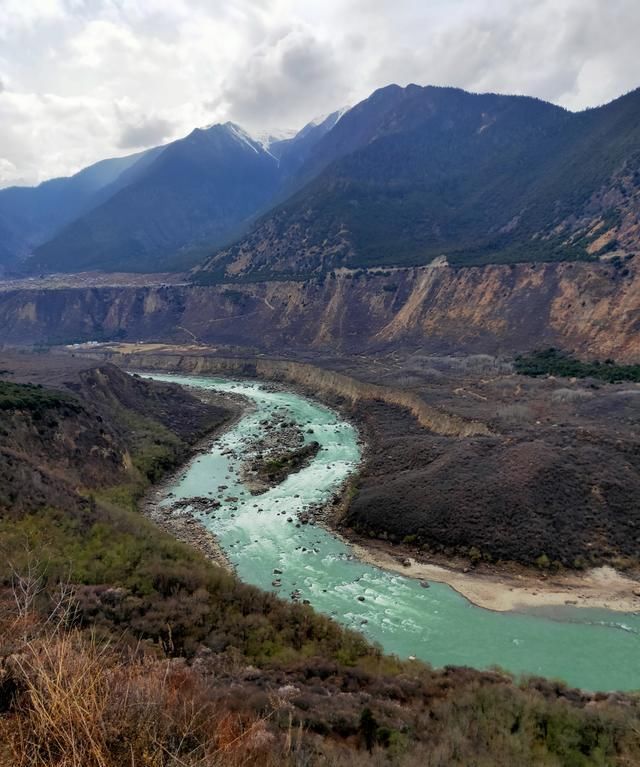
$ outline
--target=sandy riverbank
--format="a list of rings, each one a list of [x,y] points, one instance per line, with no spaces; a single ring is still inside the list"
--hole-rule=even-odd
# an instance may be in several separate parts
[[[370,564],[417,579],[446,583],[474,604],[491,610],[502,611],[571,605],[579,607],[602,608],[624,612],[640,612],[640,583],[606,566],[579,573],[564,573],[560,575],[549,575],[545,580],[536,574],[498,575],[473,572],[466,573],[409,558],[410,566],[405,565],[398,561],[398,556],[376,546],[366,547],[351,542],[354,553],[362,560]]]

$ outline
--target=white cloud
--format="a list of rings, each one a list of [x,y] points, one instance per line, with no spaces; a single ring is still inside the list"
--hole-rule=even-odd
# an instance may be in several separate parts
[[[375,88],[392,82],[453,85],[477,91],[488,90],[535,95],[575,109],[605,102],[637,86],[637,31],[640,27],[640,4],[635,0],[451,0],[249,0],[0,0],[0,173],[0,183],[35,182],[54,175],[70,173],[91,162],[183,135],[196,126],[228,118],[253,129],[298,127],[317,114],[366,97]]]
[[[65,9],[63,3],[58,0],[1,0],[0,5],[0,39],[7,38],[11,35],[29,32],[35,27],[45,25],[65,18]]]

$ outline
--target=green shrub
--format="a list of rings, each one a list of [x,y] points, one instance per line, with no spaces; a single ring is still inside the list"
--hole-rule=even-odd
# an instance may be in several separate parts
[[[524,375],[533,376],[551,375],[564,377],[583,378],[590,377],[612,383],[625,381],[640,382],[640,365],[618,365],[611,358],[602,363],[600,361],[584,362],[574,358],[557,349],[552,347],[545,350],[535,351],[530,354],[517,356],[514,365],[516,372]]]

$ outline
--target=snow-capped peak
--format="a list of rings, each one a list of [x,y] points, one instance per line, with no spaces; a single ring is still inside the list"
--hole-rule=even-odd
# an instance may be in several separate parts
[[[228,121],[224,126],[232,136],[241,143],[251,148],[254,152],[259,153],[258,147],[263,145],[257,141],[253,137],[237,124]]]
[[[334,127],[346,112],[350,110],[351,106],[346,106],[329,114],[316,117],[309,122],[301,129],[297,135],[299,138],[303,138],[312,131],[314,131],[318,128],[322,128],[323,132],[327,132]]]
[[[259,154],[261,150],[271,155],[270,146],[275,143],[284,140],[293,138],[298,132],[292,129],[279,129],[268,131],[260,131],[252,134],[237,124],[230,121],[223,123],[214,123],[204,126],[201,130],[207,130],[218,127],[224,128],[235,140]]]
[[[251,137],[258,143],[262,145],[267,152],[272,144],[281,141],[293,138],[298,132],[294,129],[277,129],[275,130],[254,132]]]
[[[324,123],[331,118],[331,127],[333,127],[341,118],[345,113],[351,109],[351,106],[347,105],[335,111],[314,118],[304,127],[316,127]]]

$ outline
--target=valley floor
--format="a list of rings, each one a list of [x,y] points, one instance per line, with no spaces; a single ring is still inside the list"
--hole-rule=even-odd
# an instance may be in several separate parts
[[[413,660],[405,663],[385,655],[302,604],[294,605],[246,585],[161,532],[138,514],[133,504],[143,489],[186,460],[203,434],[217,434],[238,412],[219,397],[207,406],[180,388],[125,375],[103,360],[4,353],[0,443],[7,468],[0,505],[0,547],[25,560],[12,571],[7,557],[0,557],[0,765],[68,765],[177,764],[209,767],[396,764],[400,767],[456,765],[624,765],[638,762],[638,698],[632,695],[583,692],[539,678],[517,681],[502,673],[450,667],[437,672]],[[34,551],[46,553],[49,588],[39,593],[37,609],[21,613],[12,588]],[[354,403],[342,393],[314,390],[307,379],[305,391],[343,407],[359,419],[372,461],[376,448]],[[62,604],[56,588],[70,582],[78,628],[47,619]],[[396,406],[389,406],[390,424],[406,431]],[[379,426],[374,407],[367,401],[364,408]],[[76,491],[82,486],[93,491],[87,496]]]
[[[509,363],[480,354],[473,357],[432,357],[413,352],[367,357],[312,360],[318,367],[279,360],[222,357],[223,351],[197,347],[122,344],[74,349],[74,353],[104,355],[119,363],[203,373],[249,374],[261,365],[261,376],[275,378],[342,409],[357,424],[367,444],[366,459],[348,503],[330,523],[356,545],[359,556],[372,563],[417,578],[447,583],[475,604],[500,611],[573,605],[631,612],[640,609],[640,581],[636,580],[638,559],[634,533],[640,472],[637,449],[640,420],[635,404],[640,388],[633,384],[606,385],[549,378],[541,380],[514,375]],[[417,397],[445,417],[427,429],[396,403],[398,391]],[[470,423],[478,433],[465,434]]]

